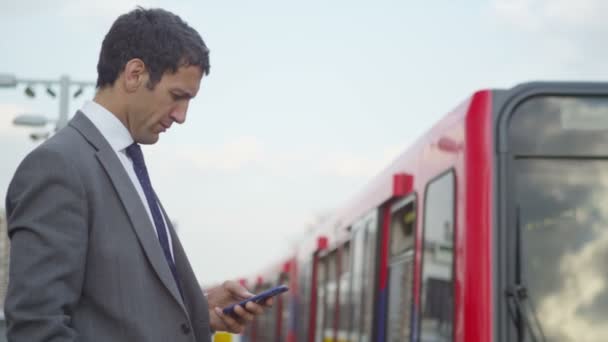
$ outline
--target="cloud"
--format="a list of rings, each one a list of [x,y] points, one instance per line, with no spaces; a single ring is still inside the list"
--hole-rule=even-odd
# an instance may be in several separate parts
[[[537,160],[523,163],[519,166],[519,173],[528,177],[520,177],[518,188],[522,219],[525,224],[523,239],[526,259],[524,278],[547,340],[590,341],[606,341],[608,337],[608,327],[605,323],[608,316],[608,278],[605,271],[605,261],[608,256],[608,231],[605,223],[608,218],[608,211],[604,204],[608,199],[608,177],[604,174],[605,163],[601,161],[571,161]]]
[[[240,169],[247,165],[255,163],[261,163],[268,159],[266,153],[264,144],[258,139],[252,136],[240,136],[222,144],[214,146],[191,145],[178,148],[177,154],[182,158],[192,162],[202,169],[212,169],[220,171],[232,171]]]
[[[521,46],[512,52],[514,57],[523,56],[529,65],[534,65],[536,70],[552,70],[556,73],[578,77],[582,76],[594,79],[604,79],[608,71],[605,66],[605,60],[608,56],[608,48],[598,42],[603,41],[608,32],[608,21],[604,19],[608,9],[608,2],[600,0],[581,0],[577,1],[563,0],[493,0],[490,6],[491,18],[495,19],[500,34],[513,35],[516,43]]]
[[[372,177],[380,172],[383,168],[387,167],[392,160],[396,158],[402,147],[392,146],[394,147],[386,147],[377,153],[370,155],[352,153],[331,153],[324,157],[320,165],[321,171],[329,176],[366,179]]]
[[[170,154],[180,159],[193,163],[200,169],[211,171],[227,172],[242,171],[248,168],[253,168],[277,175],[292,175],[301,173],[314,174],[325,177],[333,177],[357,179],[366,179],[378,173],[396,157],[401,148],[396,146],[388,147],[372,153],[358,153],[354,151],[342,151],[314,146],[303,147],[284,150],[273,148],[254,136],[240,136],[214,146],[194,145],[153,147],[164,151],[163,154]]]
[[[94,1],[58,0],[51,2],[36,0],[22,0],[17,2],[11,1],[0,1],[0,16],[8,18],[17,18],[35,15],[47,15],[52,12],[56,15],[78,20],[94,18],[113,19],[119,15],[131,10],[137,6],[141,6],[146,8],[159,6],[159,1],[151,0],[116,0]]]
[[[332,207],[340,207],[347,193],[361,188],[396,156],[401,147],[390,147],[369,151],[345,150],[310,144],[299,146],[284,146],[271,144],[256,136],[244,135],[230,138],[219,144],[177,144],[168,142],[145,148],[146,159],[155,188],[172,218],[180,225],[179,234],[201,281],[207,284],[239,275],[247,275],[261,266],[284,256],[289,250],[290,243],[300,239],[302,232],[310,222],[313,214]],[[217,262],[215,255],[221,256],[222,262]],[[239,252],[225,254],[227,250]]]
[[[15,1],[0,1],[0,12],[1,16],[9,18],[17,16],[21,16],[44,13],[48,13],[49,9],[53,8],[58,2],[49,2],[37,0],[22,0],[17,2]]]
[[[544,318],[544,328],[566,340],[603,341],[608,340],[608,328],[605,324],[605,306],[600,311],[596,309],[605,303],[607,282],[603,270],[604,264],[600,261],[607,256],[608,240],[608,233],[603,226],[597,230],[601,232],[593,242],[588,243],[584,248],[575,252],[564,253],[559,262],[559,271],[562,278],[563,286],[560,290],[552,293],[543,299],[539,304],[539,315]],[[591,307],[593,315],[585,315],[585,311],[590,311]]]
[[[534,29],[538,29],[538,22],[534,20],[534,14],[531,9],[529,0],[515,0],[511,1],[505,0],[494,0],[492,4],[492,9],[495,15],[501,19],[506,23],[513,26],[527,29],[529,30]]]
[[[492,8],[496,15],[508,23],[521,29],[529,30],[562,32],[569,31],[604,31],[608,30],[608,23],[605,19],[605,14],[608,9],[608,3],[602,0],[580,0],[576,1],[564,0],[494,0],[492,3]]]
[[[155,2],[149,0],[145,1],[139,0],[107,0],[103,1],[94,1],[90,2],[84,1],[65,1],[60,13],[64,16],[74,18],[93,17],[114,19],[120,15],[134,9],[138,6],[141,6],[145,8],[153,7]]]

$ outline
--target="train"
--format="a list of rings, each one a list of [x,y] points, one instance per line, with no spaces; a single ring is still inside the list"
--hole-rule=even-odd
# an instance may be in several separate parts
[[[313,342],[412,341],[419,342],[608,341],[608,207],[608,82],[528,82],[506,89],[483,89],[473,93],[448,113],[322,224],[297,243],[290,254],[270,265],[260,265],[260,271],[245,277],[240,281],[256,293],[280,284],[288,285],[291,290],[277,298],[272,308],[249,325],[240,339],[244,342]]]

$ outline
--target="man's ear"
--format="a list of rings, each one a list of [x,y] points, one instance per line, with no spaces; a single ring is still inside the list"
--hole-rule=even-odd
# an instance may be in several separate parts
[[[135,92],[136,90],[147,82],[148,77],[148,73],[145,64],[140,58],[135,58],[128,61],[124,68],[123,77],[124,87],[127,92]]]

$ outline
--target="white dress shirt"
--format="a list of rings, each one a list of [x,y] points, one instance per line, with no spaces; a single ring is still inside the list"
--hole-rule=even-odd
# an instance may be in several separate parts
[[[114,151],[122,164],[137,192],[145,208],[154,231],[158,239],[158,234],[156,231],[153,218],[144,192],[134,170],[132,161],[126,153],[126,148],[135,142],[127,129],[118,118],[104,107],[93,101],[86,101],[81,109],[84,114],[96,127],[107,141]],[[173,258],[173,249],[171,236],[168,230],[167,221],[161,209],[161,215],[165,223],[166,234],[168,238],[169,245],[172,258]]]

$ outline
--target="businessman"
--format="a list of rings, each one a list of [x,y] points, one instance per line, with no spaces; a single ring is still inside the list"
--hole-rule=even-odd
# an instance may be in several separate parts
[[[9,186],[6,203],[11,250],[8,291],[5,306],[9,342],[55,341],[168,342],[208,342],[213,329],[241,333],[245,324],[264,312],[264,306],[252,303],[236,308],[237,316],[223,315],[220,308],[252,296],[246,289],[231,281],[203,293],[168,216],[155,192],[140,145],[153,144],[175,123],[184,124],[189,103],[197,95],[202,79],[209,74],[209,51],[198,33],[177,16],[165,10],[138,8],[116,19],[103,41],[97,68],[97,94],[78,111],[68,125],[29,154],[19,166]]]

